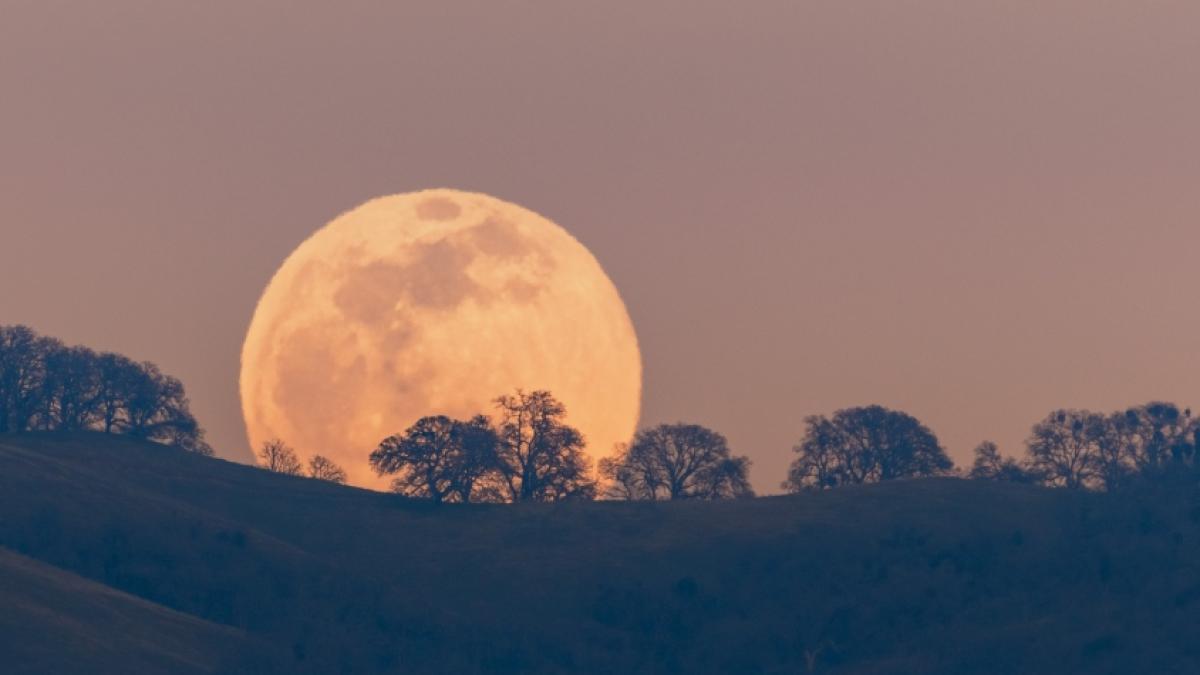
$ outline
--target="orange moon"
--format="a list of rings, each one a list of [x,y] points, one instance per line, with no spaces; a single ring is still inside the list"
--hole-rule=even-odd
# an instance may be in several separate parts
[[[631,437],[639,418],[642,366],[636,335],[622,299],[594,256],[564,229],[528,209],[482,194],[440,189],[376,198],[336,218],[300,245],[276,272],[258,303],[241,354],[240,394],[249,443],[255,449],[275,437],[294,447],[305,462],[315,453],[327,456],[345,468],[351,484],[383,490],[389,484],[371,470],[367,457],[383,438],[402,431],[423,415],[442,414],[463,418],[479,413],[492,414],[492,400],[517,388],[549,390],[567,406],[568,421],[584,434],[592,458],[600,458]]]

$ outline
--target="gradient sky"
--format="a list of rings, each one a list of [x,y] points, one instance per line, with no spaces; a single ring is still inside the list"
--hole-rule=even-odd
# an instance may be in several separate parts
[[[1200,2],[1065,2],[542,2],[506,0],[332,3],[0,0],[0,323],[26,323],[47,334],[153,361],[185,381],[195,410],[222,456],[248,461],[237,393],[238,355],[256,300],[276,267],[300,241],[331,218],[373,196],[437,186],[483,191],[539,211],[567,228],[595,253],[623,294],[640,338],[646,367],[642,424],[684,420],[716,427],[753,460],[752,481],[763,492],[777,489],[806,416],[873,402],[908,410],[930,426],[960,463],[983,438],[1016,453],[1030,426],[1055,406],[1109,409],[1159,398],[1200,405],[1200,316],[1193,297],[1200,271]]]

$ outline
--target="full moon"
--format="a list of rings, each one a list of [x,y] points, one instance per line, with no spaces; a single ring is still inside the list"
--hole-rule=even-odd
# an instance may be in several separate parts
[[[422,416],[440,414],[463,418],[493,412],[493,399],[516,390],[548,390],[566,406],[568,422],[583,432],[592,459],[602,457],[630,438],[638,421],[642,371],[636,335],[620,295],[593,255],[564,229],[530,210],[483,194],[440,189],[376,198],[338,217],[301,244],[276,272],[258,303],[242,350],[240,388],[244,419],[252,449],[275,437],[293,447],[304,461],[320,453],[345,468],[350,484],[383,489],[389,481],[374,474],[367,455],[386,437],[401,432]]]

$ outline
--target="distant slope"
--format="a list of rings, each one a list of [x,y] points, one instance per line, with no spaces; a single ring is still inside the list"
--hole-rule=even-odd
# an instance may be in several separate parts
[[[54,566],[197,618],[245,630],[253,639],[223,661],[227,672],[840,672],[1195,672],[1200,661],[1200,500],[1193,492],[1108,496],[948,479],[903,482],[806,495],[717,503],[593,503],[505,506],[442,506],[282,475],[117,437],[49,434],[0,437],[0,544]]]
[[[245,639],[239,631],[205,622],[152,604],[0,548],[0,655],[0,670],[15,675],[23,673],[87,674],[101,672],[124,672],[144,674],[173,674],[210,673],[217,669],[220,656]]]

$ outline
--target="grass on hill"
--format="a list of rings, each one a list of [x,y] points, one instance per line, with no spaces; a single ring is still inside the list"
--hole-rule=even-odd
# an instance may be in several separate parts
[[[0,546],[158,606],[138,604],[196,624],[161,621],[163,636],[177,635],[180,654],[212,646],[213,624],[233,629],[210,655],[215,672],[743,672],[747,673],[1036,672],[1190,672],[1200,664],[1200,496],[1189,490],[1146,490],[1107,495],[951,479],[905,481],[801,495],[722,502],[644,503],[599,502],[532,505],[432,505],[395,496],[286,476],[125,438],[88,434],[0,435]],[[20,614],[84,612],[91,595],[47,594],[44,608],[21,604]],[[79,623],[80,639],[64,647],[90,659],[78,641],[108,636]]]
[[[15,675],[23,673],[87,674],[101,672],[134,672],[142,674],[184,674],[212,672],[219,664],[219,657],[231,643],[248,640],[242,632],[176,612],[1,548],[0,553],[0,639],[3,643],[3,671]]]

